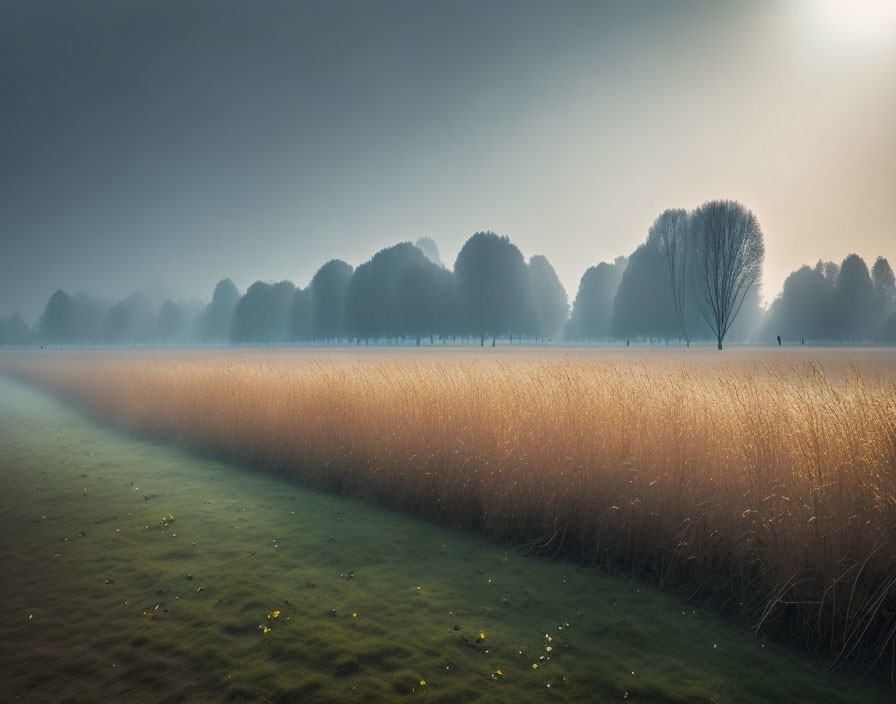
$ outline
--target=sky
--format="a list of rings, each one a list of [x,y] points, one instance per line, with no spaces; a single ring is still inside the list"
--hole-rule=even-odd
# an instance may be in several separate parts
[[[896,263],[896,0],[530,2],[526,0],[348,0],[236,2],[226,0],[0,0],[0,316],[19,311],[33,323],[56,288],[119,299],[142,287],[176,299],[209,299],[218,279],[228,276],[243,290],[254,281],[289,279],[301,287],[331,257],[359,265],[382,247],[424,236],[434,238],[449,266],[467,237],[483,229],[508,235],[526,256],[543,253],[553,263],[572,300],[585,268],[633,252],[660,211],[721,198],[738,199],[757,215],[765,236],[764,298],[773,300],[788,273],[802,265],[858,253],[871,265],[879,254]]]

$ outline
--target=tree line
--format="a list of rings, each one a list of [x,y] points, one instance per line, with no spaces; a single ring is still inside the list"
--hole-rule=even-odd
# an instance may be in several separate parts
[[[880,256],[870,271],[862,259],[852,253],[839,265],[824,261],[792,273],[767,311],[760,304],[759,280],[764,253],[763,235],[754,214],[736,201],[708,201],[691,212],[671,208],[660,215],[649,230],[645,242],[630,255],[586,269],[572,307],[551,263],[541,254],[526,259],[508,237],[489,232],[475,233],[462,247],[451,270],[441,262],[436,244],[428,237],[387,247],[356,268],[337,258],[321,265],[305,289],[286,281],[271,283],[257,280],[242,294],[229,278],[219,281],[208,304],[197,301],[154,303],[140,291],[111,304],[85,293],[53,292],[36,326],[28,326],[19,314],[0,319],[0,345],[133,345],[350,343],[354,344],[463,342],[495,345],[498,340],[638,341],[655,343],[713,341],[721,348],[724,341],[774,341],[780,334],[786,341],[833,342],[896,342],[896,284],[888,261]]]

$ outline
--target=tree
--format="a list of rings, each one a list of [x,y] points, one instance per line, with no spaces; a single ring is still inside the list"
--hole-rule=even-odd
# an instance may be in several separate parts
[[[778,334],[785,338],[817,340],[829,339],[830,288],[823,272],[823,266],[814,268],[804,266],[789,275],[785,281],[780,294],[771,305],[768,318],[765,324],[763,336],[767,339],[774,339]]]
[[[288,334],[288,318],[295,287],[290,281],[284,281],[274,284],[257,281],[249,287],[246,293],[240,300],[234,310],[231,326],[231,339],[238,343],[273,343],[286,341]]]
[[[536,337],[552,339],[560,334],[569,316],[569,306],[567,294],[554,269],[547,258],[541,255],[535,255],[529,259],[528,268],[535,305],[535,319],[532,326]]]
[[[397,312],[403,331],[415,339],[418,346],[422,337],[429,336],[431,343],[435,334],[440,333],[441,319],[443,311],[444,280],[442,276],[446,271],[427,258],[421,261],[408,263],[402,269],[397,282],[395,297]]]
[[[296,288],[292,299],[289,316],[289,339],[293,341],[307,341],[312,339],[311,316],[311,306],[310,289],[306,289]]]
[[[612,307],[611,332],[614,337],[622,339],[636,338],[669,340],[680,334],[663,269],[664,264],[657,249],[645,243],[638,247],[629,259],[615,296]]]
[[[108,304],[90,295],[83,293],[78,293],[73,298],[75,313],[75,325],[77,333],[77,343],[82,344],[97,345],[103,341],[103,324],[109,308]]]
[[[122,345],[149,344],[154,340],[156,332],[157,312],[150,304],[145,295],[140,291],[136,291],[125,299],[118,302],[109,309],[103,324],[103,334],[107,343]]]
[[[435,241],[428,237],[421,237],[416,241],[415,246],[422,251],[425,256],[433,263],[440,267],[444,268],[444,265],[440,258],[440,255],[438,247]]]
[[[16,312],[8,318],[0,318],[0,345],[9,346],[20,346],[28,344],[31,340],[32,333],[28,326],[24,321],[20,313]]]
[[[104,338],[107,343],[114,344],[125,344],[131,341],[131,312],[127,303],[122,300],[111,306],[106,316],[104,323]]]
[[[160,341],[169,344],[181,344],[186,342],[188,328],[188,324],[186,316],[181,306],[175,303],[170,300],[166,300],[160,308],[158,315],[158,333]]]
[[[328,342],[345,336],[344,307],[345,292],[352,274],[352,267],[343,261],[334,259],[324,264],[315,274],[309,285],[311,310],[312,332],[313,339]]]
[[[270,284],[260,281],[255,281],[247,290],[243,297],[238,302],[232,315],[230,337],[232,342],[245,344],[254,343],[271,342],[268,336],[270,327],[269,320],[274,304],[274,298],[273,288]]]
[[[76,342],[77,334],[74,302],[70,295],[60,289],[50,296],[44,311],[40,318],[38,327],[40,339],[49,344],[72,344]]]
[[[405,269],[410,266],[433,265],[418,248],[409,242],[402,242],[379,251],[367,262],[359,266],[352,276],[346,291],[345,310],[348,333],[357,338],[398,338],[412,333],[402,318],[398,302],[398,284]]]
[[[627,257],[617,257],[613,264],[602,262],[596,266],[588,268],[582,276],[572,310],[565,337],[569,339],[580,339],[593,340],[611,337],[611,323],[614,299],[628,263]]]
[[[876,337],[876,341],[881,344],[896,344],[896,312],[893,312],[883,324],[877,333]]]
[[[856,341],[869,337],[872,333],[874,314],[874,287],[865,261],[857,254],[850,254],[842,261],[835,290],[835,310],[838,338]]]
[[[376,274],[372,262],[368,261],[361,264],[355,269],[345,289],[344,310],[345,331],[348,336],[356,338],[359,345],[361,339],[368,341],[379,337],[384,327],[381,318],[382,312],[379,307],[375,292],[377,285]]]
[[[499,236],[492,232],[478,232],[468,239],[459,253],[454,267],[459,301],[463,317],[471,331],[478,335],[482,346],[487,336],[492,338],[493,347],[499,335],[523,332],[531,318],[534,303],[528,269],[520,250],[505,236]]]
[[[896,278],[886,258],[879,256],[872,267],[871,276],[874,289],[874,318],[872,326],[876,331],[883,323],[896,309]]]
[[[685,209],[667,209],[655,221],[649,230],[647,242],[658,250],[671,296],[673,306],[681,335],[688,347],[699,323],[699,313],[693,293],[694,285],[694,249],[691,242],[689,217]]]
[[[230,336],[231,319],[235,308],[241,297],[239,290],[228,277],[219,281],[214,290],[212,299],[202,314],[200,326],[200,335],[202,340],[206,342],[221,343],[228,341]]]
[[[764,255],[763,235],[756,216],[737,201],[717,200],[704,203],[693,214],[692,227],[696,268],[696,296],[699,309],[717,340],[718,350],[722,349],[723,341],[731,325],[737,316],[748,292],[759,281]]]
[[[285,342],[291,339],[290,326],[290,313],[296,287],[291,281],[285,280],[272,285],[272,307],[267,321],[268,328],[267,333],[269,341],[276,342]]]

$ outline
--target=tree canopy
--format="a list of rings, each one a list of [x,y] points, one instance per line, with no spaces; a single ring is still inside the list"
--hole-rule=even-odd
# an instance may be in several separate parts
[[[479,232],[470,237],[459,252],[454,269],[461,312],[472,333],[479,337],[482,346],[486,337],[491,337],[493,346],[498,336],[505,334],[519,334],[526,331],[527,323],[533,320],[534,301],[528,269],[520,250],[505,236],[499,236],[492,232]]]

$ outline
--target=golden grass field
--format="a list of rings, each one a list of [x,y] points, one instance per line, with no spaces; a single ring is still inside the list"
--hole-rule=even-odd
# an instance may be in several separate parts
[[[334,491],[355,494],[426,519],[474,530],[535,549],[646,576],[659,584],[751,622],[759,633],[832,654],[834,662],[850,660],[893,670],[896,623],[896,352],[881,350],[599,352],[518,348],[515,352],[282,350],[3,353],[0,370],[42,385],[122,427]]]

